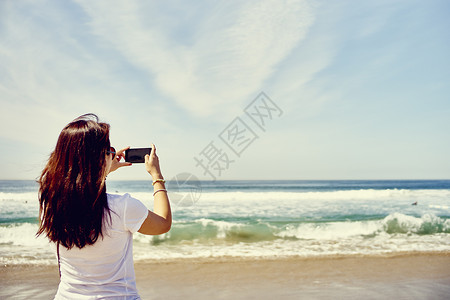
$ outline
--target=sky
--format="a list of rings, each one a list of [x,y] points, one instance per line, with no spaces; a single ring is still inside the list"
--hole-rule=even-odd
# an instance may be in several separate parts
[[[202,180],[243,180],[416,179],[450,179],[450,17],[450,2],[445,0],[415,1],[350,1],[263,0],[253,1],[46,1],[2,0],[0,4],[0,155],[2,159],[0,179],[36,179],[54,148],[60,131],[70,121],[85,113],[94,113],[111,125],[111,144],[117,148],[156,145],[163,174],[168,179],[184,174],[191,174]],[[111,174],[107,180],[148,179],[143,165],[136,164]]]

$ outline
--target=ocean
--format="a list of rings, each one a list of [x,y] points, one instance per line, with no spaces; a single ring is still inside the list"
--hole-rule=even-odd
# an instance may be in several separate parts
[[[134,235],[134,253],[135,261],[170,259],[235,258],[263,258],[372,256],[423,253],[450,253],[450,180],[388,180],[346,181],[207,181],[190,182],[172,181],[167,184],[173,212],[173,225],[170,232],[159,236]],[[57,264],[52,248],[44,237],[34,237],[38,227],[38,185],[33,181],[5,181],[0,181],[0,264],[5,265],[32,264],[43,265]],[[150,181],[107,181],[107,193],[130,194],[152,209],[152,187]]]

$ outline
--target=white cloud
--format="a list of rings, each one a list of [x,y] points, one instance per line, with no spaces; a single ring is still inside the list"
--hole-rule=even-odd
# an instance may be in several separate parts
[[[77,116],[87,112],[96,112],[102,117],[117,119],[117,115],[124,114],[131,111],[138,115],[139,110],[127,107],[127,97],[137,97],[132,85],[128,85],[127,78],[116,71],[117,63],[112,58],[112,54],[100,48],[96,48],[88,42],[89,38],[82,35],[83,31],[71,11],[65,10],[56,5],[43,8],[41,2],[30,2],[27,7],[22,7],[19,2],[9,2],[4,8],[0,22],[2,29],[0,36],[0,90],[2,113],[0,120],[0,137],[15,141],[23,141],[49,147],[54,144],[56,138],[63,126]],[[164,106],[157,111],[164,111]],[[154,120],[159,119],[155,115]]]
[[[132,63],[148,72],[150,78],[154,77],[157,89],[194,115],[207,116],[223,114],[226,107],[253,98],[262,87],[263,81],[270,77],[279,64],[305,36],[306,32],[313,22],[313,11],[306,1],[272,1],[235,2],[211,7],[203,14],[210,16],[197,24],[188,44],[167,38],[168,22],[178,22],[177,15],[168,17],[169,21],[159,23],[151,21],[164,19],[157,15],[162,13],[152,9],[151,5],[140,2],[78,1],[91,18],[90,26],[95,33],[109,42]],[[189,26],[189,24],[178,24],[178,26]]]

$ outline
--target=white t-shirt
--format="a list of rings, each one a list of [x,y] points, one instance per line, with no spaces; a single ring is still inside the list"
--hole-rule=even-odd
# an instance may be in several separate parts
[[[111,224],[104,230],[103,239],[100,237],[94,245],[88,245],[81,249],[74,247],[69,250],[60,245],[59,249],[60,255],[60,261],[61,279],[55,299],[140,299],[136,287],[133,259],[132,242],[132,234],[138,230],[148,215],[148,210],[143,203],[127,194],[123,195],[117,195],[107,194],[108,204],[111,211]]]

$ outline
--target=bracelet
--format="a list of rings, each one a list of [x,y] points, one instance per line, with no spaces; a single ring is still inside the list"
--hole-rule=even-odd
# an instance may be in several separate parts
[[[154,185],[158,182],[160,182],[164,184],[165,182],[165,180],[163,179],[155,179],[152,183],[152,185]]]
[[[167,190],[165,189],[158,189],[160,190],[156,190],[153,194],[154,197],[155,195],[155,194],[162,191],[167,192]]]

